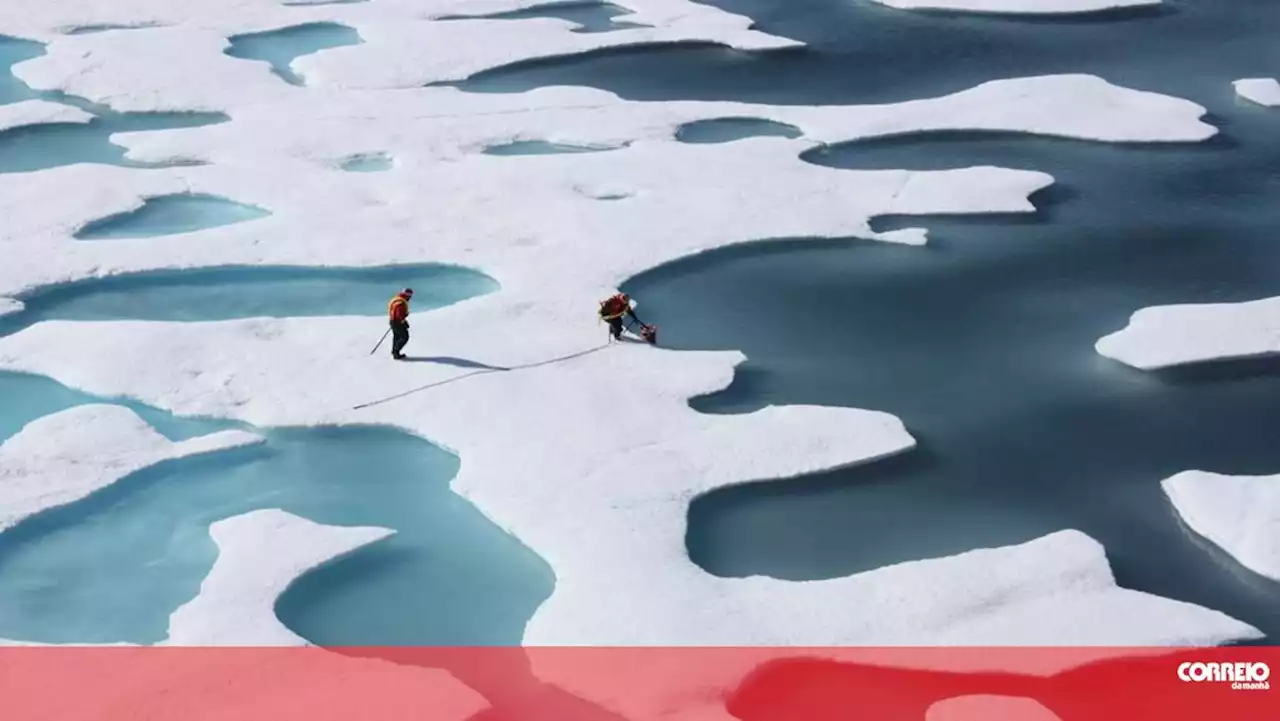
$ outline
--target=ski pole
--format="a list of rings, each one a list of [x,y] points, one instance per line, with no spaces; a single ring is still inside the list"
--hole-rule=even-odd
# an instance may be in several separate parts
[[[378,349],[385,340],[390,333],[392,328],[388,328],[381,338],[370,353],[369,355],[373,355]]]

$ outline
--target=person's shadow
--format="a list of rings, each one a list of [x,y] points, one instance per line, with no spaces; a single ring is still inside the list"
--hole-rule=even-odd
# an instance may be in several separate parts
[[[406,355],[401,362],[406,362],[433,363],[461,368],[500,371],[511,370],[506,367],[494,366],[477,361],[473,361],[468,359],[445,356],[410,356]]]

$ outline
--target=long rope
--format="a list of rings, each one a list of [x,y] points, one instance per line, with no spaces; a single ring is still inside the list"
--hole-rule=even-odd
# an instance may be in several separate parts
[[[504,372],[529,369],[566,361],[588,355],[610,347],[611,343],[606,344],[570,354],[542,361],[507,367],[497,367],[480,369],[444,380],[431,383],[400,393],[356,406],[351,410],[358,410],[375,406],[405,397],[426,390],[456,382],[474,376],[498,372]]]

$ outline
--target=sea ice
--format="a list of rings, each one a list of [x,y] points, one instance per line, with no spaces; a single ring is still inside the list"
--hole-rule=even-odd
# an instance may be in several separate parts
[[[797,156],[817,144],[935,130],[1003,130],[1109,141],[1201,141],[1216,133],[1197,104],[1077,75],[999,80],[941,98],[872,106],[786,107],[716,102],[639,103],[587,88],[546,88],[521,94],[469,94],[449,87],[402,89],[467,75],[505,63],[623,44],[707,40],[750,50],[799,44],[750,30],[750,19],[684,0],[627,0],[644,28],[583,35],[556,21],[430,21],[423,14],[502,11],[533,2],[379,2],[300,7],[245,0],[230,14],[222,1],[20,1],[0,8],[0,20],[50,43],[47,54],[15,67],[23,80],[129,110],[218,110],[235,119],[219,126],[114,136],[136,160],[200,158],[207,166],[149,170],[77,165],[1,179],[0,295],[15,296],[43,285],[142,270],[244,264],[360,266],[432,261],[481,269],[502,284],[495,293],[414,317],[413,363],[394,364],[367,351],[386,326],[379,318],[266,318],[200,323],[47,321],[0,339],[0,367],[43,373],[85,390],[132,396],[173,411],[244,419],[260,425],[385,423],[431,439],[465,459],[452,487],[549,562],[556,572],[556,591],[531,620],[524,639],[529,644],[1208,644],[1257,636],[1257,631],[1216,611],[1118,588],[1099,544],[1070,530],[1023,544],[884,568],[846,578],[809,583],[712,577],[689,561],[684,541],[688,503],[698,495],[733,483],[775,481],[908,451],[916,442],[893,415],[866,410],[804,406],[769,407],[744,415],[705,415],[690,409],[689,398],[727,388],[744,356],[731,352],[675,352],[627,342],[609,345],[594,319],[595,301],[635,274],[681,257],[762,238],[874,236],[868,220],[882,214],[1034,211],[1028,196],[1053,182],[1045,173],[986,167],[931,172],[834,170],[805,163]],[[297,643],[270,612],[273,597],[307,567],[385,534],[381,529],[332,529],[269,513],[225,521],[214,530],[222,553],[200,596],[171,619],[173,643]],[[272,209],[272,217],[172,239],[77,244],[73,232],[89,220],[137,208],[145,197],[184,192],[220,195]],[[289,88],[262,66],[224,56],[227,35],[330,21],[354,27],[367,42],[299,59],[296,66],[316,87]],[[730,144],[682,145],[674,137],[685,123],[725,117],[759,118],[798,127],[804,138],[751,138]],[[580,145],[626,145],[608,152],[497,158],[482,149],[521,138]],[[386,152],[398,159],[395,173],[334,173],[332,159]],[[147,21],[172,27],[68,37],[51,35],[59,26]],[[732,685],[747,666],[710,680],[671,674],[676,691]],[[460,368],[431,358],[457,358],[494,369]],[[894,233],[880,239],[919,242],[918,233]],[[608,702],[626,707],[626,688]],[[596,200],[625,192],[625,203]]]
[[[1163,0],[872,0],[878,3],[895,8],[917,10],[943,10],[982,13],[1013,14],[1070,14],[1087,13],[1128,8],[1159,6]]]
[[[193,157],[209,164],[139,174],[122,168],[76,166],[0,179],[0,206],[8,219],[0,234],[0,250],[15,261],[0,266],[0,293],[17,294],[36,285],[133,270],[235,264],[303,265],[321,256],[329,265],[380,265],[394,259],[419,257],[498,272],[504,285],[521,278],[547,278],[580,264],[567,238],[591,236],[596,259],[591,296],[642,270],[680,256],[753,238],[873,235],[867,219],[883,213],[1026,212],[1034,209],[1026,197],[1052,182],[1044,173],[995,168],[916,172],[832,170],[803,162],[797,156],[817,143],[953,128],[1018,131],[1106,140],[1166,142],[1203,140],[1217,132],[1201,120],[1205,108],[1183,100],[1116,87],[1094,77],[1074,75],[994,81],[953,95],[890,105],[782,108],[734,103],[638,103],[586,88],[550,88],[518,95],[475,95],[444,88],[410,94],[361,92],[295,96],[271,77],[272,98],[231,104],[235,122],[171,131],[113,135],[135,161],[160,162]],[[206,230],[175,243],[162,239],[130,240],[127,247],[89,248],[69,241],[77,228],[100,217],[138,209],[145,198],[176,193],[214,194],[272,210],[273,215],[248,224]],[[688,145],[674,139],[683,124],[720,117],[760,117],[802,128],[806,139],[754,138],[731,144]],[[523,138],[582,145],[627,146],[610,152],[521,158],[519,162],[483,155],[483,148]],[[334,157],[385,152],[398,158],[395,174],[328,175]],[[628,203],[597,202],[580,189],[622,185],[630,190]],[[122,75],[114,75],[150,106],[166,105]],[[209,86],[255,95],[232,74]],[[716,209],[731,206],[743,211],[728,217]],[[744,186],[744,178],[771,179]],[[538,238],[533,254],[525,241]]]
[[[1240,79],[1233,83],[1238,95],[1253,102],[1266,106],[1280,106],[1280,82],[1273,78]]]
[[[93,119],[94,115],[77,107],[43,100],[26,100],[15,103],[0,105],[0,132],[22,127],[44,124],[87,123]]]
[[[271,509],[256,511],[214,523],[209,531],[220,551],[217,560],[203,583],[196,598],[171,613],[168,645],[191,646],[307,646],[306,641],[289,630],[277,619],[274,610],[276,600],[293,581],[308,571],[392,534],[393,530],[370,527],[340,527],[321,525],[280,510]]]
[[[0,319],[5,316],[19,313],[23,311],[25,307],[24,303],[16,299],[4,297],[0,297]]]
[[[1269,356],[1280,353],[1280,297],[1239,303],[1189,304],[1148,307],[1134,313],[1126,327],[1097,341],[1096,350],[1101,354],[1140,369],[1153,369],[1209,361]]]
[[[1247,568],[1276,581],[1280,581],[1280,475],[1266,476],[1231,476],[1201,471],[1186,471],[1164,480],[1162,486],[1179,514],[1191,529],[1215,544]]]
[[[176,443],[167,440],[129,409],[112,405],[85,405],[66,410],[34,421],[0,446],[0,532],[39,512],[71,503],[107,486],[130,474],[162,461],[209,453],[259,442],[261,437],[240,431],[225,431]]]

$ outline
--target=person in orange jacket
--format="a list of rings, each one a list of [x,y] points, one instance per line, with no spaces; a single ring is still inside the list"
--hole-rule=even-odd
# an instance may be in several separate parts
[[[408,319],[409,311],[409,303],[413,295],[413,289],[406,288],[392,298],[388,305],[388,317],[393,336],[392,357],[397,360],[402,360],[406,357],[401,352],[410,339]]]
[[[611,337],[615,340],[620,340],[623,329],[624,319],[628,317],[640,325],[640,334],[643,339],[650,343],[656,342],[656,331],[653,326],[644,324],[634,312],[633,303],[628,295],[620,292],[600,302],[599,317],[608,322]]]

